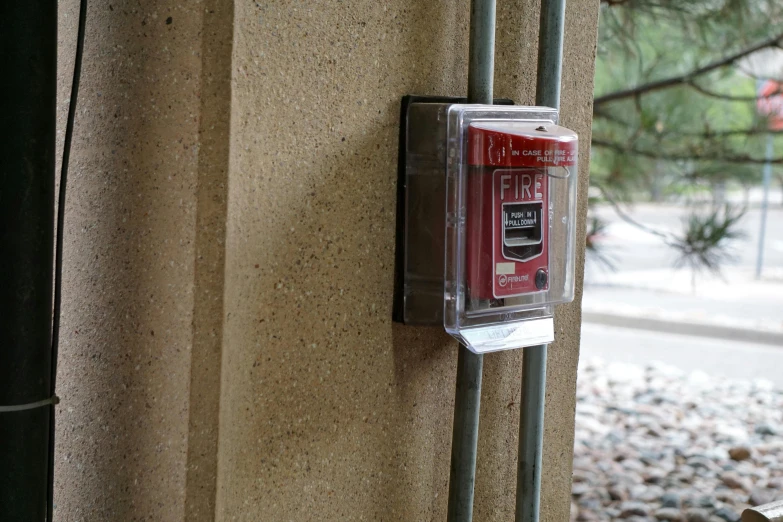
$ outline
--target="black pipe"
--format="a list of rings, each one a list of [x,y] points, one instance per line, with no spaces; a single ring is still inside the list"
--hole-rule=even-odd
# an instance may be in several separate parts
[[[56,109],[57,1],[4,0],[0,4],[0,69],[3,77],[0,83],[0,407],[19,406],[49,399],[51,395],[51,345]],[[53,408],[45,406],[17,411],[0,411],[0,521],[43,521],[47,515],[50,433]]]

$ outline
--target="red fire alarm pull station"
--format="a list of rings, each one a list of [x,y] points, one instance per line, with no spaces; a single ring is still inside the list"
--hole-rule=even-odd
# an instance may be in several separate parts
[[[549,177],[567,177],[576,162],[576,136],[570,131],[561,127],[530,122],[471,123],[468,127],[468,148],[467,227],[466,258],[470,299],[476,301],[502,299],[547,290],[549,286]]]
[[[408,97],[403,104],[403,129],[401,133],[400,218],[398,249],[398,289],[395,306],[395,319],[410,324],[442,323],[447,331],[475,352],[481,353],[547,343],[554,340],[553,305],[571,301],[574,293],[575,212],[578,146],[577,134],[557,125],[558,111],[549,108],[494,105],[470,105]]]

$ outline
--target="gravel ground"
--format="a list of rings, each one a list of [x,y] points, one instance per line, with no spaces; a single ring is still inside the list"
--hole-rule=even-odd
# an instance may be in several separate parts
[[[639,522],[661,520],[697,522],[736,522],[744,508],[783,499],[783,391],[765,380],[749,381],[717,379],[699,371],[688,374],[660,363],[645,367],[594,360],[580,367],[577,390],[576,433],[572,497],[572,521],[622,520]]]

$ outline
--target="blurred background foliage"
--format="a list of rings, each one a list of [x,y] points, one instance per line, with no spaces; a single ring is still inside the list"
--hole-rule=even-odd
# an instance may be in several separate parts
[[[709,270],[715,270],[715,260],[730,259],[724,252],[728,240],[737,236],[734,228],[748,200],[749,189],[760,184],[767,140],[771,133],[773,142],[773,180],[783,185],[783,131],[769,131],[768,119],[757,112],[759,82],[769,79],[783,80],[783,2],[773,0],[602,0],[597,54],[591,170],[591,184],[594,200],[611,204],[622,218],[643,229],[647,228],[624,217],[621,206],[640,201],[681,203],[693,209],[680,234],[658,234],[665,243],[680,251],[697,270],[701,259],[711,259]],[[745,202],[726,207],[726,190],[744,190]],[[692,243],[700,236],[692,231],[701,227],[713,230],[709,242]],[[588,221],[592,232],[601,231],[601,225],[593,215]],[[594,236],[587,248],[599,256]],[[771,99],[778,95],[777,91],[761,97]]]

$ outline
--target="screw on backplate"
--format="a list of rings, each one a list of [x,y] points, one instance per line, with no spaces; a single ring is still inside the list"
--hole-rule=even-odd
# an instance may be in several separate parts
[[[535,129],[536,131],[540,131],[544,132],[547,131],[546,127],[542,125]]]

